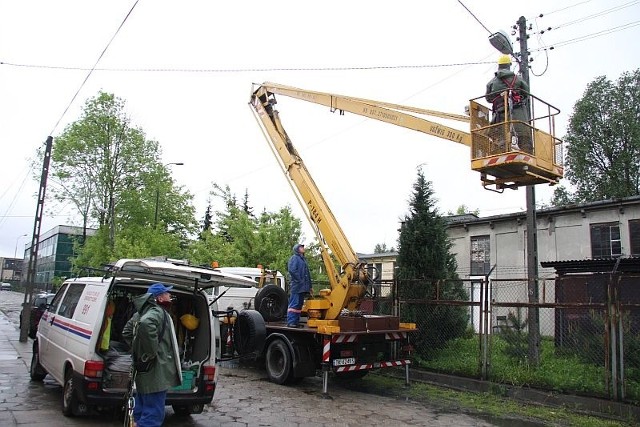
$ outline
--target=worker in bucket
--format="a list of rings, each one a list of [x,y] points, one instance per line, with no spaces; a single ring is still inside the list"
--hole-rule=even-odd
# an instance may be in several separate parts
[[[512,61],[510,55],[501,55],[498,61],[498,69],[493,79],[487,83],[485,99],[492,104],[493,116],[491,122],[493,126],[490,134],[503,151],[505,148],[505,129],[501,124],[507,120],[511,123],[508,128],[513,140],[507,143],[511,145],[511,149],[520,150],[533,153],[531,130],[526,124],[530,121],[528,109],[529,88],[528,84],[511,70]]]
[[[302,244],[296,244],[293,248],[293,254],[288,262],[288,271],[290,278],[290,294],[287,315],[287,326],[295,328],[300,327],[300,316],[305,297],[311,292],[311,278],[309,269],[305,257],[305,246]]]

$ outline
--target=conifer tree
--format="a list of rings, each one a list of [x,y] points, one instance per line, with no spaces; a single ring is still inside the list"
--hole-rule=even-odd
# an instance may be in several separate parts
[[[403,321],[417,323],[418,329],[414,340],[418,353],[424,357],[428,357],[432,351],[443,347],[447,341],[463,335],[467,327],[468,317],[466,309],[459,306],[431,302],[436,299],[447,301],[467,301],[468,297],[456,273],[457,265],[454,254],[450,252],[451,244],[446,233],[446,223],[438,211],[431,183],[425,179],[421,169],[414,185],[409,207],[409,214],[404,217],[399,237],[398,272],[398,290],[400,299],[413,301],[401,306],[401,316]]]

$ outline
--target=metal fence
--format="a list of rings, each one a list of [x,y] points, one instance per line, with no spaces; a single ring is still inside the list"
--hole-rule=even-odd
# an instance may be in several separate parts
[[[365,310],[375,314],[396,314],[404,321],[417,323],[418,331],[413,334],[416,366],[438,372],[482,379],[505,384],[526,386],[563,393],[591,396],[623,401],[640,402],[640,303],[640,276],[631,274],[604,274],[569,280],[540,280],[537,284],[523,279],[498,280],[485,278],[444,281],[420,279],[378,283],[379,293],[362,305]]]

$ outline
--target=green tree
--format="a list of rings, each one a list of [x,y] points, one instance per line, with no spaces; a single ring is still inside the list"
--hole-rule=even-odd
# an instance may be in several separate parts
[[[65,128],[61,135],[55,138],[51,160],[52,180],[56,185],[51,186],[51,194],[61,203],[71,202],[77,209],[85,228],[92,226],[99,228],[98,236],[86,240],[86,244],[80,251],[77,261],[78,265],[97,267],[122,257],[164,255],[178,257],[184,249],[188,236],[194,232],[196,226],[191,195],[175,185],[166,166],[161,163],[159,144],[146,138],[142,130],[131,125],[130,120],[126,114],[124,101],[112,94],[99,92],[97,96],[89,99],[86,103],[80,118]]]
[[[568,189],[565,186],[561,185],[556,187],[553,194],[551,201],[551,206],[559,207],[562,206],[566,206],[575,202],[574,197]]]
[[[616,83],[610,81],[604,76],[599,77],[589,84],[582,98],[575,104],[565,139],[567,145],[566,166],[566,176],[576,190],[573,199],[578,202],[584,202],[627,197],[640,194],[640,123],[638,119],[640,108],[640,69],[631,72],[623,73]],[[564,201],[560,193],[556,201]]]
[[[399,283],[398,290],[401,299],[415,301],[404,305],[402,312],[403,321],[417,322],[418,330],[415,339],[417,352],[424,357],[429,357],[432,351],[443,347],[447,341],[462,336],[467,328],[468,316],[464,308],[442,304],[431,305],[427,302],[435,298],[437,289],[439,300],[467,300],[468,297],[456,273],[457,266],[454,254],[450,253],[451,243],[446,233],[446,223],[439,213],[435,204],[434,195],[431,183],[426,180],[420,169],[410,200],[409,214],[405,216],[401,227],[397,262]]]
[[[395,248],[394,247],[388,248],[387,247],[386,243],[382,243],[380,244],[376,244],[375,248],[374,249],[374,254],[390,252],[394,252],[395,250]]]
[[[479,215],[479,209],[472,210],[468,207],[466,205],[462,204],[463,205],[458,206],[455,213],[449,211],[448,214],[450,216],[456,215],[473,214],[477,216]]]
[[[210,232],[213,224],[212,223],[212,213],[211,211],[212,207],[210,201],[208,201],[208,203],[203,220],[201,224],[201,235],[205,232]]]
[[[216,211],[211,220],[212,226],[210,232],[204,231],[200,241],[192,243],[189,256],[195,263],[208,265],[215,260],[221,266],[242,266],[253,267],[261,265],[269,269],[276,269],[286,274],[288,260],[292,253],[293,245],[301,240],[301,221],[293,215],[289,207],[285,207],[276,212],[269,212],[265,210],[256,218],[251,213],[251,209],[246,209],[249,205],[248,193],[246,193],[242,206],[238,206],[236,197],[228,186],[224,187],[214,184],[213,195],[222,198],[224,209],[220,211]],[[308,257],[310,267],[314,265],[312,257]]]

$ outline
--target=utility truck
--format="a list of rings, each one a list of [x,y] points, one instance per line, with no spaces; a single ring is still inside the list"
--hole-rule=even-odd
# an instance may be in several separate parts
[[[253,86],[249,105],[268,143],[317,237],[324,266],[331,286],[304,302],[303,310],[303,328],[290,328],[280,319],[267,321],[265,346],[262,353],[270,380],[279,384],[290,383],[322,371],[323,393],[327,393],[328,375],[332,372],[341,377],[361,377],[373,369],[403,366],[408,383],[412,347],[410,338],[417,325],[400,322],[398,316],[365,314],[361,309],[362,300],[373,291],[366,264],[359,259],[326,202],[285,130],[276,107],[276,94],[329,107],[330,111],[349,112],[462,144],[471,147],[471,168],[479,172],[484,188],[499,192],[528,185],[557,183],[563,174],[561,143],[554,135],[554,118],[560,110],[530,95],[530,109],[534,110],[534,103],[542,113],[528,123],[516,122],[530,131],[534,147],[531,152],[524,152],[505,142],[517,138],[514,132],[514,122],[507,111],[504,122],[490,123],[490,110],[475,99],[470,101],[467,116],[296,88],[274,83],[262,83]],[[430,116],[469,123],[470,133],[431,121],[421,116]]]

